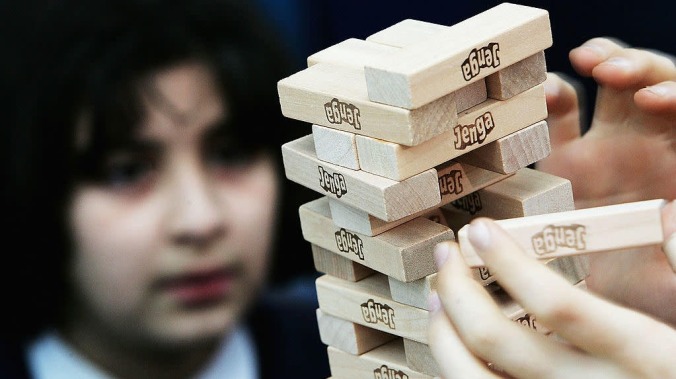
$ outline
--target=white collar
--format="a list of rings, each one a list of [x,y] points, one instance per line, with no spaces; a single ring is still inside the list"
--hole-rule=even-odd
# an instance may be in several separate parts
[[[38,379],[113,379],[113,376],[109,375],[82,356],[62,339],[56,332],[48,332],[41,336],[27,347],[28,366],[33,378]],[[228,336],[224,339],[213,358],[194,379],[212,379],[228,377],[247,379],[257,379],[259,375],[256,351],[251,337],[248,330],[243,327],[238,327]]]

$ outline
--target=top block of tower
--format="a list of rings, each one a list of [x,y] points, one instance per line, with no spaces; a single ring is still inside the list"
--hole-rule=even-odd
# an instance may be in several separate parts
[[[470,84],[506,67],[544,50],[552,45],[552,37],[548,11],[543,9],[509,3],[504,3],[431,35],[423,40],[406,46],[393,53],[369,63],[364,68],[369,100],[408,109],[414,109]]]

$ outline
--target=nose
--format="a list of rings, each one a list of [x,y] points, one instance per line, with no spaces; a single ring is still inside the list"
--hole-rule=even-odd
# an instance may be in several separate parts
[[[226,225],[225,214],[218,199],[217,188],[205,169],[195,160],[186,160],[182,162],[174,162],[173,179],[170,183],[171,189],[170,207],[171,211],[169,230],[173,242],[180,245],[192,245],[196,247],[201,247],[209,244],[214,240],[226,233]]]

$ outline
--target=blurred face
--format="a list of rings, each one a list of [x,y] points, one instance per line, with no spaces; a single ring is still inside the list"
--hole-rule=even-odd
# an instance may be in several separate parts
[[[67,329],[79,336],[96,335],[155,346],[191,343],[218,337],[231,328],[252,300],[265,278],[273,229],[277,187],[277,179],[271,159],[262,154],[234,153],[237,141],[229,140],[221,127],[228,115],[211,73],[205,66],[195,63],[181,65],[162,71],[151,78],[152,96],[145,95],[146,115],[132,147],[111,152],[106,159],[103,179],[92,184],[80,184],[73,199],[71,219],[75,237],[76,249],[72,266],[72,279],[77,290],[73,322]]]

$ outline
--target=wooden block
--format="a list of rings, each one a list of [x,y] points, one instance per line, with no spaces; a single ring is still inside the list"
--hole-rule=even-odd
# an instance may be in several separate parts
[[[479,80],[474,82],[455,91],[456,101],[456,110],[458,114],[482,103],[488,99],[487,88],[485,80]]]
[[[494,99],[505,100],[534,86],[542,83],[546,80],[547,72],[545,54],[543,50],[533,55],[504,68],[486,77],[486,84],[489,97]]]
[[[317,316],[320,338],[324,344],[348,353],[356,355],[362,354],[397,338],[396,336],[329,315],[317,309]]]
[[[332,163],[336,165],[356,170],[360,170],[356,144],[356,134],[317,125],[312,125],[312,132],[317,158],[322,161]]]
[[[376,42],[383,45],[388,45],[400,48],[418,43],[434,35],[447,30],[449,26],[432,23],[413,19],[405,19],[384,29],[366,37],[366,41]]]
[[[387,276],[377,273],[358,282],[350,282],[326,275],[319,277],[316,281],[316,287],[319,303],[319,307],[324,313],[405,338],[409,338],[420,342],[427,343],[428,311],[403,304],[393,301],[390,296]]]
[[[400,337],[384,345],[358,356],[351,355],[331,347],[327,347],[327,352],[332,376],[337,379],[433,379],[433,377],[415,371],[407,366],[403,343]]]
[[[659,199],[562,212],[495,221],[504,228],[528,254],[538,259],[544,259],[563,256],[583,254],[662,244],[664,238],[661,220],[661,210],[666,203],[666,200]],[[483,266],[484,264],[467,239],[467,226],[460,229],[458,235],[462,254],[469,265],[473,267]]]
[[[543,50],[553,45],[548,12],[542,9],[508,3],[503,3],[497,6],[452,26],[419,42],[403,47],[392,55],[385,56],[364,67],[368,93],[368,98],[373,101],[409,109],[415,109],[456,90]]]
[[[352,170],[321,161],[316,156],[312,135],[308,135],[282,145],[282,153],[286,176],[290,180],[316,191],[320,194],[337,198],[384,220],[395,220],[438,205],[441,198],[436,170],[432,169],[411,177],[403,181],[396,181],[362,171]]]
[[[436,271],[433,256],[433,248],[438,242],[455,239],[449,228],[424,218],[417,218],[379,235],[374,237],[366,236],[337,227],[332,223],[327,199],[325,197],[301,205],[299,211],[302,234],[307,241],[328,250],[380,272],[406,282],[418,279]]]
[[[490,99],[460,114],[458,120],[458,124],[453,129],[436,136],[427,141],[415,146],[407,146],[380,139],[357,136],[357,147],[361,169],[365,171],[396,180],[402,180],[437,165],[465,154],[545,119],[547,114],[544,86],[539,85],[505,101],[501,101]]]
[[[496,219],[504,219],[575,210],[571,181],[567,179],[529,168],[523,168],[510,177],[479,190],[441,207],[445,211],[448,226],[455,231],[459,230],[474,218],[481,216]]]
[[[371,41],[354,38],[349,38],[310,55],[307,59],[308,67],[320,63],[327,63],[358,68],[363,68],[364,65],[381,58],[382,56],[396,52],[398,48]]]
[[[311,244],[314,264],[315,269],[319,272],[338,277],[345,280],[352,281],[358,281],[374,273],[374,270],[319,246]]]
[[[484,146],[471,151],[456,158],[457,161],[474,165],[475,166],[502,173],[513,173],[538,161],[545,158],[550,154],[551,149],[548,126],[544,120],[510,134]]]
[[[354,133],[383,139],[406,145],[416,145],[453,128],[457,121],[457,113],[454,93],[450,93],[413,111],[373,102],[368,99],[363,69],[326,63],[317,63],[278,81],[278,92],[282,113],[286,117]]]
[[[407,283],[403,282],[391,277],[388,278],[391,297],[395,301],[423,309],[427,309],[427,300],[432,291],[436,289],[437,273],[433,273],[421,279]],[[589,265],[587,257],[581,256],[570,256],[550,259],[543,263],[549,268],[566,279],[572,284],[578,283],[586,278],[589,273]],[[495,278],[485,266],[472,269],[475,280],[485,286],[495,283]]]

